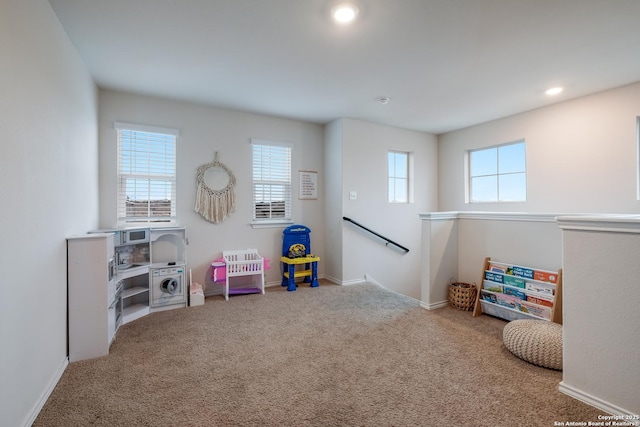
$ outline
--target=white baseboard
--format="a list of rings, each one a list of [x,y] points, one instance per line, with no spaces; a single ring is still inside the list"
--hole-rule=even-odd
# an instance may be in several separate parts
[[[318,274],[317,278],[319,279],[326,280],[333,283],[337,285],[345,285],[359,283],[364,283],[365,281],[361,279],[356,280],[354,281],[350,281],[344,282],[334,277],[323,274]],[[270,282],[266,284],[265,283],[265,287],[276,286],[281,286],[281,281],[276,281],[278,282]]]
[[[382,284],[369,275],[367,274],[365,274],[365,281],[376,285],[381,287],[385,287]]]
[[[432,304],[428,304],[422,301],[420,301],[420,306],[428,310],[433,310],[445,307],[448,305],[448,301],[444,301]]]
[[[335,278],[321,274],[318,274],[317,278],[320,279],[326,280],[338,285],[342,285],[342,282]],[[268,287],[281,286],[282,282],[280,281],[271,281],[273,282],[269,282],[265,283],[265,287]]]
[[[638,414],[634,414],[630,411],[624,409],[617,406],[567,384],[561,381],[558,388],[560,392],[574,398],[587,404],[610,414],[621,416],[633,416]],[[621,420],[626,421],[633,422],[633,420]],[[636,420],[636,425],[640,425]]]
[[[342,285],[342,282],[338,279],[331,276],[325,275],[327,274],[321,274],[323,275],[318,275],[319,280],[320,279],[323,279],[331,282],[337,285]]]
[[[30,416],[27,419],[24,424],[25,427],[31,426],[34,422],[50,396],[58,383],[64,372],[69,363],[69,359],[65,355],[65,357],[54,374],[50,382],[32,409]]]
[[[418,299],[405,295],[394,290],[390,289],[367,274],[365,274],[365,280],[366,282],[374,284],[383,288],[388,291],[396,294],[405,298],[411,298],[412,300],[420,302]]]
[[[343,281],[340,283],[342,286],[346,286],[351,285],[365,283],[368,281],[365,276],[365,278],[349,280],[347,281]]]
[[[282,282],[280,281],[274,281],[270,282],[266,282],[265,284],[265,288],[279,286],[281,286]]]

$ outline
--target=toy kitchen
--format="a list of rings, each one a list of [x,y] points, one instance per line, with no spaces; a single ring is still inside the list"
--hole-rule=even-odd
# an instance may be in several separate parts
[[[145,316],[152,312],[186,307],[188,292],[185,273],[186,267],[186,247],[188,243],[185,228],[141,228],[95,230],[85,235],[68,238],[69,292],[69,354],[70,362],[108,354],[108,348],[120,326]],[[97,280],[96,276],[100,277],[101,267],[91,268],[90,265],[103,265],[107,272],[103,280]],[[96,306],[105,310],[94,310]]]

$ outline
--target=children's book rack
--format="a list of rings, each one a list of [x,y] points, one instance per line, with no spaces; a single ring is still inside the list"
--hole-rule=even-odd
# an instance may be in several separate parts
[[[562,269],[555,271],[549,271],[494,261],[487,257],[484,262],[480,289],[478,290],[473,315],[478,316],[484,313],[507,320],[526,319],[548,320],[562,325]]]

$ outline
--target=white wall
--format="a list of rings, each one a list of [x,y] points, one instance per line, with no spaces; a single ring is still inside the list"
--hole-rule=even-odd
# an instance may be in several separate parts
[[[2,153],[0,157],[1,198],[0,213],[3,223],[0,263],[2,274],[0,305],[0,426],[19,426],[31,423],[66,366],[66,289],[66,237],[98,226],[98,197],[97,91],[84,65],[79,58],[48,3],[43,1],[3,0],[0,4],[0,94],[0,121]]]
[[[640,381],[640,311],[638,307],[640,292],[638,281],[640,274],[640,219],[635,215],[633,218],[593,218],[561,217],[558,221],[563,230],[563,254],[564,260],[563,303],[564,329],[563,337],[564,361],[563,380],[559,387],[561,391],[613,414],[640,414],[640,398],[638,392]]]
[[[188,268],[193,269],[194,282],[208,283],[210,262],[221,255],[223,250],[257,248],[260,254],[271,259],[272,269],[267,272],[267,282],[280,282],[280,269],[278,261],[281,254],[283,227],[255,229],[250,226],[252,215],[252,163],[250,138],[259,138],[294,143],[292,165],[293,195],[293,220],[308,226],[311,230],[312,251],[317,255],[324,256],[324,189],[322,183],[323,171],[323,129],[321,125],[261,115],[251,114],[169,100],[101,90],[99,102],[100,156],[100,227],[105,228],[116,226],[116,133],[112,122],[119,121],[180,129],[177,147],[177,209],[178,225],[186,227],[190,244],[188,248]],[[194,211],[196,188],[196,171],[201,164],[213,162],[216,150],[219,154],[219,160],[234,173],[237,183],[236,191],[237,211],[220,224],[209,223]],[[298,200],[299,170],[318,170],[318,200]],[[220,285],[211,285],[207,293],[219,292]],[[318,265],[321,276],[324,270],[322,262]]]
[[[343,202],[342,198],[343,188],[342,137],[343,120],[339,119],[325,125],[324,160],[325,204],[324,208],[325,214],[325,255],[321,262],[325,270],[325,277],[340,284],[342,276],[342,238],[343,223],[342,216]]]
[[[411,250],[406,254],[385,246],[347,223],[342,224],[342,275],[339,279],[346,283],[365,279],[365,275],[388,288],[414,298],[420,298],[420,277],[421,227],[420,212],[437,210],[437,144],[435,135],[405,130],[351,119],[342,119],[342,178],[341,201],[344,215]],[[413,203],[401,204],[388,204],[388,178],[387,155],[389,150],[411,152],[414,158],[413,179],[415,187],[415,197]],[[349,200],[349,191],[357,191],[357,200]]]
[[[627,86],[445,134],[439,136],[439,209],[446,211],[471,210],[560,213],[588,213],[592,212],[613,213],[636,213],[640,205],[636,198],[636,172],[637,157],[636,118],[640,113],[640,83]],[[466,150],[510,142],[522,138],[526,139],[527,173],[527,201],[522,203],[466,204],[464,198],[464,178],[463,159]]]
[[[459,246],[458,258],[459,262],[458,277],[460,281],[480,283],[482,278],[482,269],[485,256],[495,260],[520,265],[529,266],[543,270],[556,271],[562,267],[562,236],[553,215],[496,215],[489,213],[467,213],[461,212],[459,216],[458,224]]]

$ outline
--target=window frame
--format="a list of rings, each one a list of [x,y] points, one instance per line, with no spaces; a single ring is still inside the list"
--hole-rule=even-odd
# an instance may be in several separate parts
[[[526,140],[522,138],[517,140],[502,144],[492,146],[469,150],[466,153],[465,171],[466,175],[466,202],[470,204],[489,203],[521,203],[527,201],[527,177],[526,154]],[[521,143],[524,148],[524,156],[522,160],[524,166],[523,170],[500,172],[500,149],[506,147],[520,145]],[[500,190],[500,177],[508,176],[511,175],[524,175],[524,190],[523,199],[513,200],[505,199],[501,199]],[[472,161],[473,153],[483,152],[484,151],[488,152],[495,149],[496,162],[495,173],[472,175],[473,163]],[[495,177],[496,181],[495,184],[496,200],[486,200],[474,199],[474,186],[473,182],[474,178],[482,178],[485,177]]]
[[[293,187],[292,178],[293,144],[285,142],[252,138],[251,142],[252,200],[252,218],[251,222],[252,226],[263,226],[289,224],[293,224]],[[268,178],[256,176],[257,169],[261,169],[263,174],[267,166],[262,158],[260,164],[256,164],[257,157],[262,157],[270,152],[272,154],[280,154],[271,166],[282,164],[282,169],[268,169]],[[279,194],[277,187],[282,187],[281,193],[284,200],[258,200],[260,193],[264,197],[267,192],[272,197]],[[265,217],[258,217],[258,203],[269,203],[268,210],[269,215]],[[274,211],[273,207],[275,202],[283,204],[283,214],[281,218],[273,216]],[[262,153],[256,153],[257,146],[261,149]],[[262,186],[264,190],[258,190],[258,186]],[[268,191],[263,187],[269,187]],[[278,152],[283,150],[283,154]],[[271,190],[275,187],[275,191]]]
[[[636,149],[637,151],[636,164],[636,193],[637,191],[636,198],[640,202],[640,116],[636,116]]]
[[[141,226],[171,226],[177,224],[177,147],[179,130],[175,129],[120,122],[114,122],[114,127],[116,131],[116,144],[117,148],[116,165],[116,214],[118,227]],[[145,150],[140,147],[133,147],[133,152],[145,154],[149,156],[146,172],[138,173],[124,170],[123,157],[123,144],[130,143],[148,144],[151,140],[158,147],[166,152],[162,155],[156,155],[155,160],[163,160],[161,170],[157,170],[152,173],[152,150]],[[126,206],[128,194],[125,183],[131,179],[148,181],[148,190],[147,211],[145,216],[128,215]],[[151,194],[153,181],[159,181],[169,185],[169,191],[164,190],[163,195],[169,197],[169,215],[161,216],[155,216],[151,213],[153,200]],[[140,134],[140,138],[124,137],[127,132],[135,134]],[[130,162],[129,169],[134,168]]]
[[[387,201],[391,204],[406,204],[411,202],[411,169],[412,157],[410,152],[395,150],[389,150],[387,153]],[[404,156],[404,166],[406,174],[404,175],[395,175],[395,167],[392,173],[391,166],[392,164],[390,158],[393,154],[394,158],[399,155]],[[400,180],[405,180],[404,191],[404,200],[398,200],[395,197],[396,182]],[[391,197],[392,190],[393,188],[394,198]],[[395,166],[395,160],[393,163]]]

